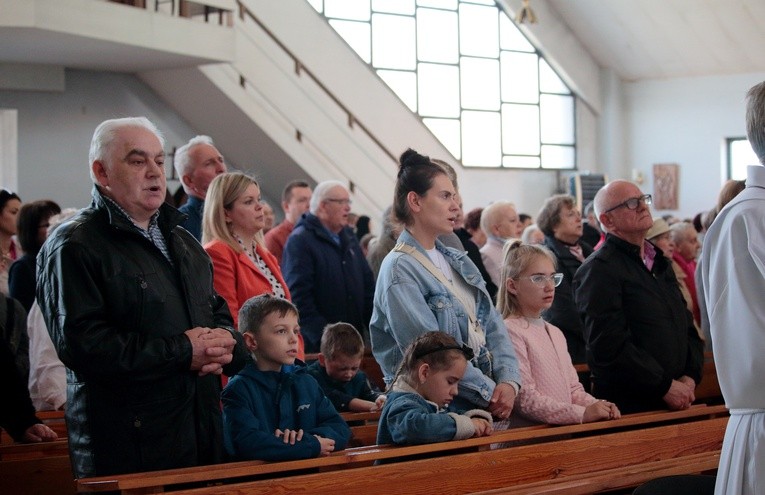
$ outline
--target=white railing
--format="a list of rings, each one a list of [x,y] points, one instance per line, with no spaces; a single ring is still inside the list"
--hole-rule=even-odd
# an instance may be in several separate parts
[[[143,8],[172,16],[182,17],[207,22],[216,22],[221,25],[229,26],[233,26],[233,14],[237,8],[236,0],[103,0],[109,2],[130,5],[139,8]]]

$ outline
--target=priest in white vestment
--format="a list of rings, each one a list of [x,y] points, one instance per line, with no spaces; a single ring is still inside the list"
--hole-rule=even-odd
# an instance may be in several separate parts
[[[762,165],[748,166],[746,188],[719,213],[706,234],[700,262],[696,273],[698,296],[704,330],[711,333],[718,379],[726,404],[731,413],[725,436],[715,490],[716,495],[760,495],[765,493],[765,299],[765,166],[765,112],[765,81],[749,90],[746,120],[748,138]]]

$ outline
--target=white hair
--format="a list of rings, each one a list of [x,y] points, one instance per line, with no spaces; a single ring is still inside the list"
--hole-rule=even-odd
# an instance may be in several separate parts
[[[328,197],[329,191],[339,186],[346,190],[348,189],[343,182],[335,180],[327,180],[329,181],[324,181],[318,184],[314,190],[310,202],[310,212],[315,215],[318,211],[320,204]]]
[[[677,244],[681,243],[687,240],[693,238],[690,236],[696,236],[695,228],[692,223],[688,222],[678,222],[670,225],[670,236],[673,241]]]
[[[190,150],[199,144],[207,144],[214,147],[214,144],[212,138],[205,135],[197,135],[188,141],[187,143],[176,150],[173,159],[174,167],[178,178],[187,194],[191,193],[182,179],[184,175],[190,174],[193,170],[195,164],[192,164],[189,155]]]
[[[514,203],[507,201],[497,201],[487,206],[481,213],[480,224],[482,230],[488,235],[493,235],[490,226],[495,224],[498,215],[502,209],[508,206],[515,209]]]
[[[163,149],[165,146],[165,141],[163,136],[155,124],[145,117],[130,117],[124,118],[112,119],[104,121],[95,129],[91,142],[89,153],[89,163],[90,175],[93,182],[98,183],[93,172],[92,165],[97,160],[106,163],[111,146],[116,137],[117,132],[122,129],[132,127],[136,127],[143,128],[154,134],[159,140]]]

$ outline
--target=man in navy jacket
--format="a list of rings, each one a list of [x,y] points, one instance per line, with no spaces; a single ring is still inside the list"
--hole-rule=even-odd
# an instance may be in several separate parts
[[[321,335],[326,324],[341,321],[351,324],[368,337],[368,326],[371,315],[374,290],[374,277],[355,236],[347,225],[351,202],[348,189],[340,181],[326,181],[317,185],[312,197],[309,211],[302,216],[286,243],[282,261],[283,276],[289,287],[292,298],[300,313],[300,324],[307,353],[319,352]]]

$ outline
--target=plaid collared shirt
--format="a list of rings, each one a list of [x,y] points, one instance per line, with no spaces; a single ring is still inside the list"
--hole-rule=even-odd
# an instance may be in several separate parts
[[[130,222],[135,229],[139,233],[157,247],[172,266],[174,265],[163,235],[158,225],[159,211],[152,215],[149,221],[148,229],[144,229],[138,226],[125,210],[112,199],[104,195],[107,206],[113,214],[117,214]]]

